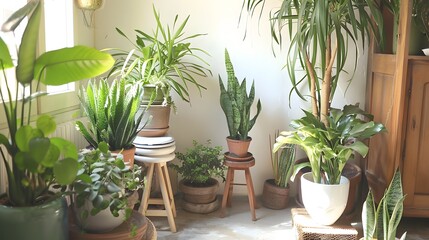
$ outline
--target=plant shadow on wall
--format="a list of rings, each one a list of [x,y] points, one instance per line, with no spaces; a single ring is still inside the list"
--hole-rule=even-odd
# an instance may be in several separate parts
[[[357,0],[338,1],[334,0],[321,1],[291,0],[282,0],[279,9],[270,12],[271,31],[273,42],[281,46],[286,31],[289,35],[290,43],[287,53],[286,66],[292,86],[291,93],[295,92],[304,101],[308,95],[311,102],[311,112],[304,111],[305,117],[291,122],[294,131],[281,133],[274,147],[274,151],[287,144],[295,144],[301,147],[307,154],[312,173],[308,176],[308,180],[317,184],[323,183],[334,186],[344,182],[343,196],[337,196],[347,202],[348,186],[348,179],[341,180],[341,173],[346,162],[354,156],[354,151],[365,156],[369,148],[361,141],[385,130],[384,126],[378,123],[374,123],[371,116],[355,105],[344,106],[342,110],[332,108],[331,104],[338,84],[344,77],[346,61],[354,61],[355,67],[352,71],[352,79],[355,72],[360,42],[364,48],[371,32],[382,47],[383,45],[383,20],[379,8],[378,2],[374,0],[361,1]],[[335,203],[339,208],[336,215],[329,220],[322,215],[317,216],[308,205],[314,202],[315,197],[307,203],[303,200],[306,208],[310,215],[320,223],[327,225],[333,224],[345,208],[341,210],[343,203]],[[262,11],[265,5],[265,0],[243,1],[242,10],[248,11],[250,15],[254,14],[259,7]],[[295,77],[298,66],[304,70],[304,76],[300,78]],[[354,58],[349,57],[350,49],[354,49]],[[326,199],[334,199],[328,195]],[[302,90],[301,86],[309,87]]]
[[[38,0],[33,0],[17,11],[2,26],[3,32],[12,34],[28,15],[28,21],[25,27],[19,46],[8,47],[4,39],[0,37],[0,64],[2,87],[0,91],[0,95],[8,129],[8,135],[0,134],[0,150],[2,161],[7,173],[7,185],[7,194],[2,196],[2,200],[6,199],[6,205],[0,205],[0,232],[8,239],[64,239],[67,235],[67,221],[61,218],[66,217],[66,204],[61,199],[66,186],[74,180],[78,172],[77,150],[74,144],[64,139],[48,136],[55,131],[56,125],[54,119],[48,115],[39,115],[34,123],[31,118],[35,107],[33,101],[47,94],[40,91],[40,84],[51,85],[60,85],[97,76],[111,68],[114,62],[113,58],[108,54],[89,47],[81,46],[60,49],[43,53],[39,56],[35,55],[38,43],[42,4]],[[46,216],[52,216],[58,218],[43,217],[43,210],[53,205],[58,205],[58,209],[47,210]],[[43,226],[51,226],[50,231],[43,231]],[[40,215],[34,216],[34,211],[40,211]],[[53,188],[64,191],[52,191]],[[23,230],[24,225],[29,228]]]

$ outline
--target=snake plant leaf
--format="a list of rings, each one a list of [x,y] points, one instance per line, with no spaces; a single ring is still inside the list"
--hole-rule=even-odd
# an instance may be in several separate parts
[[[44,53],[36,60],[35,67],[35,73],[36,79],[40,79],[41,82],[47,85],[53,85],[55,86],[65,84],[79,80],[95,77],[105,72],[113,66],[114,60],[111,55],[86,46],[77,46],[70,48],[65,48]]]
[[[9,50],[6,44],[0,36],[0,69],[6,69],[11,68],[14,66],[13,63]]]
[[[31,15],[23,34],[19,48],[18,55],[18,63],[16,69],[16,78],[19,83],[24,84],[28,84],[32,81],[34,77],[34,73],[36,57],[36,52],[38,41],[38,37],[39,27],[41,16],[41,4],[36,0],[36,5],[34,10]]]
[[[373,195],[371,191],[369,191],[369,192],[363,206],[362,214],[362,218],[364,235],[365,240],[371,240],[375,237],[374,235],[376,231],[377,222],[376,213],[376,209]]]

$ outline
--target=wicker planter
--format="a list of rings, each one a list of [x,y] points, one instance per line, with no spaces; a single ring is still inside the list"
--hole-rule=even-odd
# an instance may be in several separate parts
[[[280,187],[275,184],[274,179],[269,179],[264,182],[262,197],[262,202],[264,206],[268,208],[277,210],[284,209],[288,206],[289,190],[288,186],[287,188]]]
[[[179,188],[183,195],[183,203],[182,207],[187,211],[197,213],[208,213],[216,210],[219,205],[217,199],[217,195],[219,187],[219,182],[215,179],[210,179],[210,185],[206,186],[197,187],[189,185],[184,181],[182,179],[179,183]]]

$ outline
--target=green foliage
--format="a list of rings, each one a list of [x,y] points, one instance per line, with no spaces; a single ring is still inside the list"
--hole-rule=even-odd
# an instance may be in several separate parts
[[[0,40],[0,71],[2,84],[5,88],[0,89],[0,96],[8,127],[8,135],[0,134],[0,146],[4,146],[7,151],[0,147],[1,158],[7,172],[8,200],[12,206],[33,206],[57,197],[60,193],[53,194],[50,190],[51,187],[63,187],[71,183],[77,175],[77,149],[72,143],[60,138],[50,138],[49,135],[55,131],[56,125],[52,117],[44,115],[38,117],[36,123],[31,125],[32,101],[47,94],[39,91],[40,82],[49,85],[58,85],[96,76],[110,69],[114,65],[114,60],[110,55],[89,47],[79,46],[46,52],[37,57],[36,52],[42,4],[37,0],[31,0],[23,7],[15,12],[2,26],[2,32],[13,32],[20,25],[22,20],[28,16],[28,21],[19,45],[9,48],[1,37]],[[12,160],[10,162],[6,160],[9,156]],[[9,73],[15,70],[15,75]],[[10,57],[17,56],[17,60]]]
[[[293,172],[293,168],[295,160],[295,145],[291,144],[287,144],[279,149],[278,151],[274,152],[272,150],[271,138],[270,140],[271,160],[275,184],[280,187],[285,188],[287,187],[290,178]],[[276,139],[278,136],[278,131],[276,134]]]
[[[79,173],[71,188],[74,194],[74,202],[77,208],[81,208],[89,200],[92,204],[92,209],[82,211],[83,219],[86,219],[89,214],[93,216],[97,214],[102,210],[109,208],[113,216],[118,217],[120,211],[128,209],[132,210],[127,203],[127,198],[132,193],[143,187],[143,181],[138,178],[141,176],[141,167],[135,164],[132,168],[124,163],[122,155],[118,154],[115,158],[108,150],[108,145],[104,142],[100,142],[97,149],[89,150],[86,149],[79,153]]]
[[[190,183],[198,186],[203,185],[209,182],[210,178],[219,177],[225,180],[225,167],[223,163],[222,147],[220,146],[210,147],[210,140],[207,141],[206,145],[201,144],[194,140],[192,148],[188,148],[185,153],[176,152],[176,156],[180,162],[180,166],[172,163],[168,165],[174,169],[180,174],[181,174],[184,180]]]
[[[133,142],[137,135],[139,130],[139,125],[145,112],[138,113],[139,107],[139,98],[142,92],[139,84],[130,85],[126,84],[126,80],[122,78],[119,80],[114,79],[110,87],[106,79],[100,80],[98,83],[90,81],[85,89],[82,88],[79,92],[79,98],[85,113],[89,120],[89,126],[87,127],[80,121],[75,122],[77,129],[82,133],[85,138],[93,147],[97,147],[99,142],[103,141],[108,143],[110,150],[130,149],[133,145]]]
[[[363,206],[362,215],[362,219],[364,231],[364,240],[370,240],[374,239],[383,240],[396,240],[396,231],[401,219],[403,211],[403,203],[405,196],[402,189],[401,176],[399,169],[397,169],[389,186],[386,190],[384,195],[377,207],[371,190],[369,192]],[[407,237],[405,232],[400,239],[403,240]]]
[[[314,182],[321,183],[323,178],[324,184],[339,184],[342,171],[347,161],[353,157],[356,152],[365,157],[368,151],[368,147],[362,141],[378,133],[385,131],[385,127],[380,123],[372,122],[373,116],[366,113],[357,106],[353,105],[346,105],[342,110],[332,108],[328,120],[328,126],[326,126],[310,112],[304,110],[305,116],[300,119],[292,121],[291,126],[296,130],[288,132],[281,132],[275,143],[274,148],[275,152],[287,144],[294,144],[300,146],[306,153],[310,161],[296,166],[296,171],[307,166],[311,167]],[[364,117],[370,120],[364,120],[360,117]]]
[[[116,28],[117,32],[128,40],[133,44],[136,51],[132,50],[131,54],[125,51],[119,50],[112,55],[118,58],[113,69],[110,74],[120,73],[124,67],[131,69],[129,73],[131,79],[136,82],[142,82],[144,85],[149,84],[154,85],[162,90],[165,98],[165,102],[169,103],[170,99],[170,90],[172,89],[186,102],[190,102],[189,89],[189,85],[194,85],[199,91],[201,96],[201,90],[206,88],[198,82],[195,76],[200,77],[207,77],[212,72],[207,68],[209,65],[200,55],[210,56],[207,52],[202,49],[191,47],[190,40],[206,35],[204,34],[197,34],[186,36],[184,30],[189,19],[189,15],[180,25],[177,21],[179,17],[176,15],[172,28],[168,25],[164,26],[161,22],[160,15],[153,6],[153,11],[157,24],[155,29],[152,34],[147,33],[140,30],[135,30],[136,34],[136,38],[135,43],[128,38],[120,29]],[[155,99],[155,94],[150,99]],[[159,92],[155,90],[154,94]]]
[[[261,110],[261,104],[259,98],[257,104],[257,112],[253,118],[250,117],[250,110],[254,100],[255,94],[254,82],[253,82],[248,96],[247,93],[245,77],[240,85],[235,75],[233,67],[227,49],[225,49],[225,64],[228,78],[227,89],[226,89],[220,76],[219,77],[219,82],[221,94],[220,95],[220,104],[225,114],[227,121],[229,132],[229,137],[238,140],[246,140],[248,137],[248,132],[252,129]]]

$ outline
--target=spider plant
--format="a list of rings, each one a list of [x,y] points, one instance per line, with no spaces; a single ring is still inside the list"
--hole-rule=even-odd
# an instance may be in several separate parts
[[[156,21],[156,28],[152,34],[139,30],[135,30],[136,34],[136,41],[132,41],[129,37],[118,28],[116,28],[118,33],[132,43],[135,49],[131,57],[127,59],[129,52],[116,49],[112,55],[117,58],[115,65],[109,75],[117,73],[125,64],[128,69],[131,66],[130,78],[134,81],[143,83],[143,85],[154,85],[157,89],[161,90],[167,103],[172,89],[174,90],[183,101],[190,102],[189,85],[193,85],[197,88],[201,96],[201,90],[206,89],[203,85],[199,83],[197,77],[206,77],[212,73],[208,68],[209,64],[204,60],[203,56],[210,56],[205,50],[191,46],[190,40],[204,36],[206,34],[197,34],[186,36],[184,30],[189,19],[189,15],[181,24],[178,23],[179,15],[175,16],[172,29],[169,25],[163,25],[160,15],[153,5],[153,11]],[[151,101],[155,98],[158,91],[154,91]]]

